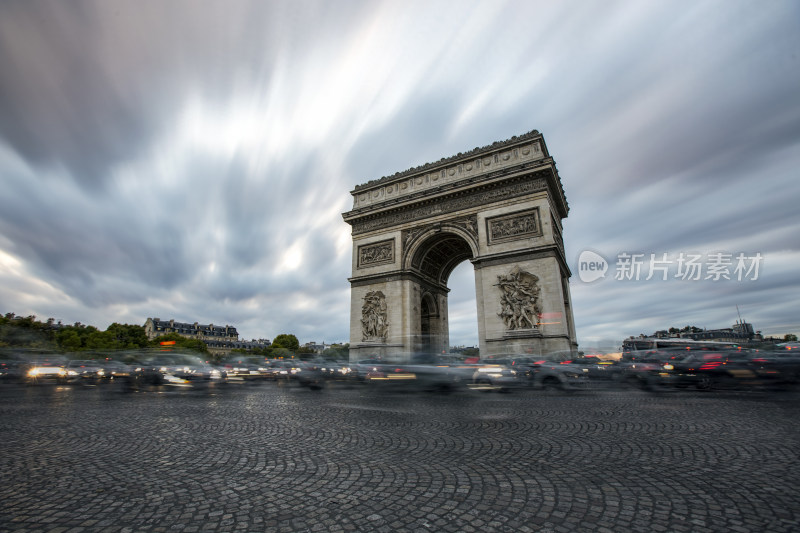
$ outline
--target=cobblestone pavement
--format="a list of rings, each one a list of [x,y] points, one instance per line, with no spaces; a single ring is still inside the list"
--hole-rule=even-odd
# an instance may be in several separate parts
[[[474,392],[405,394],[337,385],[320,391],[270,383],[257,386],[227,387],[211,393],[143,391],[135,393],[75,387],[0,387],[0,530],[64,532],[217,531],[523,531],[657,532],[662,531],[800,531],[800,392],[771,394],[674,392],[655,395],[640,391],[599,391],[568,394],[527,391],[506,394]]]

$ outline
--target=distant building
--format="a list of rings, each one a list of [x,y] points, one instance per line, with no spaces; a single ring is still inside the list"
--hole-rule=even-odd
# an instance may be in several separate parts
[[[324,343],[326,342],[318,343],[313,341],[306,343],[301,347],[309,349],[315,353],[322,354],[325,350],[333,347],[335,345]]]
[[[762,341],[760,332],[755,332],[752,324],[742,321],[738,321],[731,328],[709,329],[704,329],[694,328],[685,331],[667,330],[660,330],[655,332],[650,338],[659,339],[667,339],[671,338],[704,341],[730,342],[739,343],[750,341]]]
[[[264,348],[270,346],[270,341],[263,339],[247,341],[240,340],[236,327],[228,325],[222,326],[216,326],[212,324],[184,323],[173,320],[162,320],[158,318],[148,318],[144,326],[148,340],[152,340],[164,335],[174,333],[184,337],[203,341],[207,346],[210,353],[217,355],[227,355],[234,349],[243,349],[248,350],[258,348]]]
[[[227,340],[204,340],[208,348],[211,353],[221,353],[225,354],[229,353],[234,349],[250,350],[267,348],[271,345],[271,341],[264,339],[246,341],[242,340],[231,341]]]
[[[238,341],[238,332],[234,326],[216,326],[212,324],[202,325],[196,322],[192,324],[177,322],[174,320],[162,320],[159,318],[148,318],[145,324],[145,332],[149,340],[172,333],[176,333],[184,337],[199,339],[205,341],[218,340]]]
[[[755,340],[755,333],[752,325],[744,322],[738,322],[730,328],[715,329],[711,330],[706,330],[699,332],[681,332],[680,337],[685,339],[730,342],[743,342]]]
[[[465,351],[470,353],[475,352],[477,353],[479,349],[477,346],[465,346],[451,346],[449,352],[449,353],[454,354],[463,354]]]

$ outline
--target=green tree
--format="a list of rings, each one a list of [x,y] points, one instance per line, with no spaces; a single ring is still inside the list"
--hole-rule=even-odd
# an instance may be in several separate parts
[[[198,352],[204,354],[208,353],[207,345],[201,339],[186,338],[174,332],[158,337],[150,341],[150,346],[159,347],[165,346],[163,343],[175,342],[169,345],[178,348],[186,350]]]
[[[296,351],[299,350],[299,342],[296,336],[292,334],[280,334],[273,339],[272,343],[272,347],[277,348],[284,348],[288,350]]]
[[[133,349],[146,347],[149,343],[143,326],[113,323],[105,330],[114,338],[115,346],[119,349]]]
[[[280,347],[272,349],[270,357],[276,359],[290,359],[295,355],[292,351],[288,349]]]
[[[86,336],[85,341],[84,348],[91,350],[113,350],[119,347],[113,335],[109,332],[93,331]]]
[[[81,339],[77,331],[71,328],[67,329],[63,329],[57,333],[56,338],[57,343],[60,349],[64,351],[79,351],[82,345]]]
[[[0,346],[31,347],[46,349],[52,349],[54,340],[52,331],[46,327],[46,325],[36,320],[36,316],[32,315],[25,317],[17,316],[13,313],[7,313],[4,317],[0,317]]]
[[[296,349],[296,353],[300,354],[305,358],[312,358],[311,356],[317,353],[312,349],[313,348],[303,346]]]
[[[325,349],[322,355],[324,359],[335,360],[349,360],[349,344],[340,345],[338,344]]]
[[[795,334],[786,334],[784,337],[784,341],[787,342],[795,342],[799,339],[798,338]]]

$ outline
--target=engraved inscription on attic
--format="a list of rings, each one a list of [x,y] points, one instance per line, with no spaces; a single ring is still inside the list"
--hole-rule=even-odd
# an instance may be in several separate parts
[[[517,213],[486,219],[488,240],[490,245],[498,242],[502,242],[524,238],[535,237],[542,235],[539,219],[539,210],[537,208],[521,213]]]
[[[353,235],[364,233],[369,231],[380,230],[404,223],[416,221],[465,209],[473,208],[497,201],[526,195],[535,192],[547,190],[547,183],[544,177],[533,177],[527,181],[498,186],[490,190],[477,192],[459,197],[443,199],[435,204],[411,207],[396,213],[388,214],[372,219],[358,220],[351,222]]]
[[[512,139],[518,142],[528,137],[531,141],[511,147],[506,143],[496,143],[492,146],[474,149],[471,153],[458,155],[448,159],[428,164],[376,180],[356,187],[357,194],[354,194],[354,209],[362,208],[371,205],[456,181],[485,174],[535,160],[543,159],[545,155],[541,146],[539,133],[535,130],[521,137]]]
[[[359,246],[358,251],[358,268],[362,268],[390,263],[394,262],[394,240],[392,239],[372,244]]]

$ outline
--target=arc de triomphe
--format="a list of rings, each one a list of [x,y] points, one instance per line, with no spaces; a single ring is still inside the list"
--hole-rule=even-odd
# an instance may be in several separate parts
[[[536,354],[577,348],[568,282],[571,274],[566,262],[562,234],[562,221],[568,214],[568,206],[554,160],[549,155],[542,134],[536,131],[356,186],[352,192],[354,208],[342,216],[352,227],[353,250],[351,286],[350,345],[351,361],[378,355],[388,360],[404,361],[409,353],[420,351],[448,352],[449,348],[447,281],[454,268],[464,260],[471,260],[475,273],[479,346],[482,357],[510,353]]]

